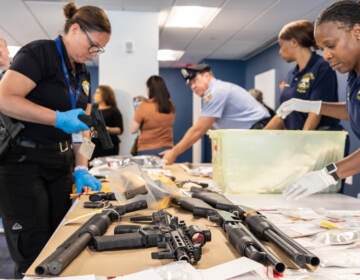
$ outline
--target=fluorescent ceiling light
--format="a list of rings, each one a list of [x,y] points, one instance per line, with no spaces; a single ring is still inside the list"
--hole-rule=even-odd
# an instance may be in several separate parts
[[[12,59],[21,47],[19,46],[8,46],[9,54],[9,55]]]
[[[164,27],[194,28],[202,28],[208,25],[212,20],[216,16],[221,9],[213,7],[189,6],[174,6],[171,10]]]
[[[160,49],[162,50],[158,50],[158,61],[176,61],[180,59],[184,53],[184,51],[177,50],[165,49]]]

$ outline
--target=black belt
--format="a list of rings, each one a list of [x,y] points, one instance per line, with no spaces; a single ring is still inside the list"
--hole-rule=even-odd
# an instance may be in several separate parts
[[[268,118],[265,118],[259,121],[252,125],[250,129],[263,129],[269,121],[270,121],[271,117],[266,117]]]
[[[39,143],[29,139],[19,138],[17,139],[16,140],[16,144],[21,147],[36,149],[45,149],[52,150],[60,152],[65,152],[71,149],[72,147],[71,142],[69,141],[62,141],[50,143]]]

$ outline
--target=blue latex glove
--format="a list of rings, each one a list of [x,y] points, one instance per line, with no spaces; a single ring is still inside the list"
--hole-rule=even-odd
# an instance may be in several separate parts
[[[74,174],[76,189],[76,193],[82,193],[84,187],[89,187],[94,191],[100,191],[101,187],[101,182],[93,176],[86,170],[85,169],[81,169],[76,171],[75,170]]]
[[[84,110],[77,108],[79,109],[74,109],[67,111],[64,112],[56,111],[56,122],[55,127],[60,129],[69,134],[79,132],[84,130],[88,130],[89,128],[86,124],[79,119],[78,118],[79,114],[80,115],[86,114]]]

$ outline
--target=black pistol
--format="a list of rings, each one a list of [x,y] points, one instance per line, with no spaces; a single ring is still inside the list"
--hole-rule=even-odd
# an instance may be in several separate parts
[[[101,112],[98,108],[98,104],[93,104],[90,116],[85,114],[81,115],[78,116],[78,118],[89,126],[92,134],[96,131],[97,138],[98,138],[104,150],[105,149],[112,149],[114,145],[113,144],[109,134],[106,128],[106,125],[103,116]]]

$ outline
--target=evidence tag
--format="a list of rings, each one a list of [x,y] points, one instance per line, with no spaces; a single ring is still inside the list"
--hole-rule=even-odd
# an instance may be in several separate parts
[[[84,139],[80,146],[79,151],[83,156],[89,160],[91,159],[93,153],[95,148],[95,144],[90,140],[86,138],[84,138]]]

